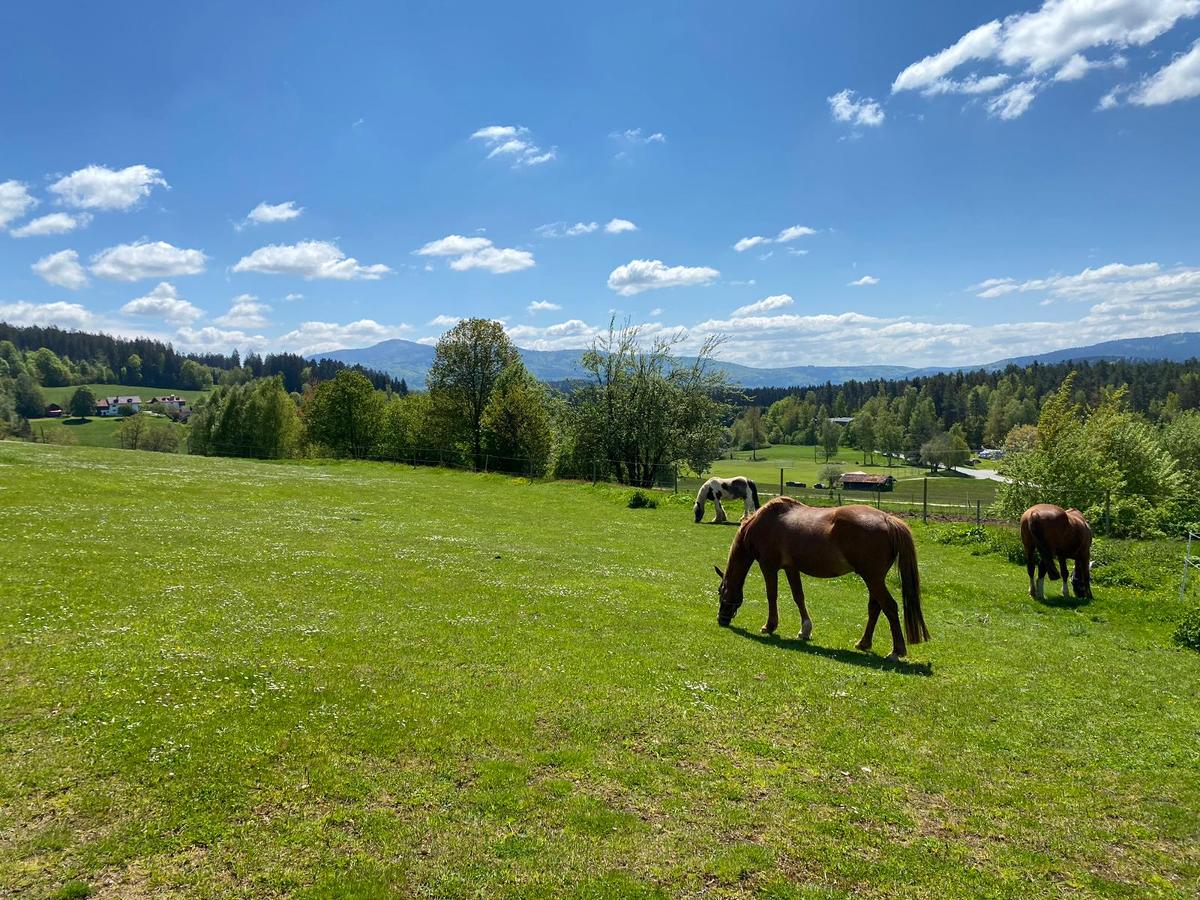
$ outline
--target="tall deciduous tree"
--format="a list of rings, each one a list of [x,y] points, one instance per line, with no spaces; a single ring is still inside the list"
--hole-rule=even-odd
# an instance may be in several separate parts
[[[97,400],[93,391],[88,386],[81,386],[74,391],[69,402],[69,412],[77,418],[82,419],[95,414]]]
[[[354,370],[342,370],[330,381],[319,383],[309,394],[304,409],[304,418],[309,441],[322,445],[335,455],[341,457],[365,458],[375,450],[382,424],[385,401],[382,393],[378,392],[366,376]]]
[[[519,361],[519,354],[499,322],[487,319],[474,318],[463,320],[439,339],[435,349],[435,357],[427,377],[428,388],[435,414],[447,439],[465,445],[478,460],[483,451],[483,418],[497,380],[506,367]]]
[[[825,418],[820,427],[820,441],[826,462],[838,453],[842,434],[842,429],[840,425]]]
[[[721,340],[709,337],[689,363],[678,358],[673,350],[684,337],[658,338],[643,348],[639,328],[626,324],[618,329],[612,322],[606,335],[597,339],[581,360],[590,381],[573,393],[574,414],[570,419],[577,433],[568,438],[568,444],[591,448],[603,456],[598,465],[622,483],[648,487],[673,464],[682,463],[702,474],[719,455],[722,432],[720,418],[725,407],[715,396],[728,389],[725,373],[710,364]]]
[[[497,379],[482,420],[484,447],[488,455],[496,457],[493,465],[506,471],[523,472],[539,475],[545,472],[551,454],[552,430],[545,389],[530,375],[521,362],[517,361],[506,367]]]

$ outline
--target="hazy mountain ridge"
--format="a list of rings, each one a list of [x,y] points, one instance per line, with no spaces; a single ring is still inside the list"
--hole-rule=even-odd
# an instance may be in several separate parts
[[[1200,357],[1200,332],[1184,332],[1151,337],[1124,339],[971,365],[920,368],[896,365],[753,367],[725,361],[716,361],[733,383],[746,388],[775,387],[799,387],[829,382],[839,384],[846,381],[920,377],[950,371],[999,370],[1011,365],[1025,366],[1035,363],[1054,363],[1072,360],[1089,361],[1122,359],[1182,361]],[[323,357],[379,370],[404,379],[410,388],[423,389],[427,372],[434,358],[434,347],[402,339],[393,339],[365,348],[340,350],[312,355],[314,359]],[[521,349],[520,353],[529,371],[541,381],[560,381],[583,376],[580,360],[584,351],[579,349],[551,351]]]

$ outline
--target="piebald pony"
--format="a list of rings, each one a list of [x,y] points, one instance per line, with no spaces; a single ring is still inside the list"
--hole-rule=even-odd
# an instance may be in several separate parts
[[[699,523],[703,520],[706,501],[711,500],[715,503],[716,515],[712,523],[717,524],[728,521],[721,503],[722,498],[740,499],[744,501],[745,516],[749,516],[760,507],[756,482],[741,476],[731,478],[712,477],[702,485],[697,495],[694,507],[695,522]]]

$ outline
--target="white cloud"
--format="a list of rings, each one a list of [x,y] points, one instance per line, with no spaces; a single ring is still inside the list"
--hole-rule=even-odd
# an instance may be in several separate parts
[[[43,257],[32,265],[32,270],[48,283],[74,290],[84,287],[88,284],[86,272],[78,260],[78,253],[74,250],[68,249]]]
[[[271,310],[270,305],[258,301],[256,296],[249,294],[242,294],[234,299],[229,310],[221,316],[213,320],[215,324],[232,328],[264,328],[268,322],[265,314]]]
[[[1018,83],[990,100],[987,105],[989,114],[1004,120],[1014,119],[1024,114],[1035,99],[1039,84],[1038,80],[1032,79]]]
[[[553,350],[586,347],[605,330],[578,319],[573,319],[547,326],[518,325],[505,328],[506,332],[517,345],[527,349],[544,350]]]
[[[469,237],[454,234],[429,242],[414,252],[421,256],[451,257],[449,267],[457,272],[478,268],[496,274],[502,274],[519,271],[535,266],[535,259],[530,251],[494,247],[491,240],[481,237]]]
[[[866,97],[859,98],[855,91],[847,89],[827,98],[834,120],[858,126],[880,126],[885,119],[885,114],[879,103],[872,98]]]
[[[150,242],[144,240],[129,244],[123,244],[108,248],[92,257],[90,269],[94,276],[121,281],[133,281],[148,277],[162,278],[174,276],[199,274],[205,271],[206,255],[199,250],[179,248],[163,241]]]
[[[720,271],[711,267],[666,266],[661,260],[646,260],[638,259],[618,267],[610,273],[607,283],[609,288],[624,296],[629,296],[652,289],[686,286],[707,285],[720,276]]]
[[[269,245],[258,249],[235,264],[232,271],[299,276],[307,280],[322,279],[347,280],[377,280],[393,270],[384,264],[362,265],[354,258],[346,257],[335,243],[324,241],[305,241],[292,245]]]
[[[992,299],[1012,293],[1044,292],[1058,298],[1068,299],[1093,294],[1099,288],[1106,290],[1117,284],[1134,279],[1144,279],[1157,275],[1160,271],[1159,263],[1152,262],[1131,265],[1120,263],[1113,263],[1094,268],[1086,268],[1075,275],[1057,275],[1019,282],[1011,278],[990,278],[971,287],[979,298]]]
[[[304,208],[295,206],[295,201],[288,201],[278,204],[269,204],[265,202],[261,202],[251,210],[244,221],[238,226],[239,230],[246,225],[254,225],[269,224],[292,220],[302,215]]]
[[[527,312],[531,314],[535,314],[542,311],[557,311],[562,309],[561,305],[548,301],[540,301],[532,301],[527,307]]]
[[[292,302],[301,300],[304,298],[304,294],[293,292],[285,295],[284,300],[286,302]]]
[[[1168,64],[1146,79],[1130,94],[1129,102],[1144,106],[1156,106],[1200,96],[1200,40],[1197,40],[1186,53],[1178,55]]]
[[[816,230],[807,226],[794,225],[783,229],[773,238],[758,235],[740,238],[733,246],[738,253],[761,245],[775,243],[783,244],[791,242],[799,238],[817,234]],[[806,250],[799,253],[807,253]]]
[[[1039,83],[1052,70],[1054,82],[1081,80],[1090,70],[1124,66],[1127,60],[1117,51],[1107,61],[1088,58],[1086,51],[1107,47],[1116,50],[1145,46],[1172,29],[1180,20],[1200,15],[1200,0],[1045,0],[1040,8],[985,23],[968,32],[951,46],[912,64],[901,71],[892,84],[892,92],[918,90],[927,95],[943,93],[989,93],[1004,86],[1005,72],[981,76],[973,73],[958,82],[947,77],[955,70],[969,64],[1000,64],[1024,75],[1025,80],[988,104],[988,112],[1003,119],[1017,118],[1029,107]],[[1189,95],[1166,87],[1163,103]],[[1117,94],[1110,93],[1101,101],[1100,108],[1115,106]],[[1177,71],[1167,77],[1168,83],[1178,76],[1186,84],[1187,74]]]
[[[78,228],[86,227],[93,217],[87,213],[81,213],[73,215],[61,212],[55,212],[34,219],[23,226],[11,230],[11,236],[18,238],[57,235],[68,233]]]
[[[281,336],[275,343],[280,349],[305,355],[313,355],[339,349],[364,347],[401,336],[413,330],[408,324],[384,325],[368,318],[345,324],[312,321],[303,323],[297,328]]]
[[[630,220],[619,218],[612,218],[604,227],[605,232],[609,234],[618,234],[638,230],[636,225]]]
[[[482,141],[489,150],[487,158],[501,157],[512,160],[512,168],[530,167],[539,165],[556,159],[556,148],[552,147],[545,151],[535,143],[529,130],[523,126],[503,126],[493,125],[478,129],[469,139]]]
[[[610,137],[632,144],[637,144],[644,145],[654,143],[666,143],[666,136],[661,132],[656,132],[645,134],[641,128],[623,130],[610,133]]]
[[[428,322],[427,326],[443,328],[452,328],[457,325],[462,321],[461,317],[440,314]]]
[[[147,197],[155,186],[170,188],[159,170],[138,164],[116,171],[100,165],[90,165],[61,178],[49,187],[50,192],[57,194],[63,203],[76,208],[106,210],[128,210]]]
[[[0,304],[0,320],[15,325],[55,325],[66,328],[84,329],[96,327],[99,319],[84,307],[78,304],[59,301],[41,304],[21,301],[12,303]]]
[[[10,180],[0,183],[0,228],[4,228],[11,222],[23,217],[26,213],[37,205],[38,201],[29,193],[26,185],[14,180]]]
[[[762,236],[752,236],[750,237],[744,237],[738,240],[732,247],[738,252],[743,252],[754,247],[765,244],[770,243],[770,239]]]
[[[860,278],[852,281],[848,283],[848,286],[872,286],[878,284],[879,280],[877,277],[869,275],[865,275]]]
[[[557,238],[583,235],[593,233],[601,227],[598,222],[578,222],[569,226],[564,222],[556,222],[540,226],[534,230],[542,236],[548,238]]]
[[[240,330],[226,330],[211,326],[196,328],[185,326],[176,331],[176,343],[182,349],[189,352],[200,352],[227,353],[236,348],[246,352],[267,349],[272,343],[266,336],[249,334]]]
[[[731,318],[738,318],[758,315],[762,313],[791,306],[794,302],[792,296],[785,294],[770,296],[750,304],[739,307],[731,313]]]
[[[658,317],[662,315],[664,311],[662,308],[655,308],[650,311],[651,317]]]
[[[202,317],[203,312],[191,303],[179,296],[175,287],[168,282],[161,282],[147,295],[127,302],[121,309],[122,314],[133,316],[145,316],[158,318],[175,325],[189,324]]]

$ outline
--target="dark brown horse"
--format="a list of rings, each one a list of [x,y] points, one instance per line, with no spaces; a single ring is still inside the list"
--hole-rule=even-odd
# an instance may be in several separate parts
[[[1020,524],[1021,539],[1026,557],[1030,597],[1044,601],[1044,581],[1047,573],[1052,581],[1062,577],[1062,593],[1064,598],[1070,597],[1067,579],[1067,560],[1074,560],[1075,566],[1071,581],[1076,596],[1081,599],[1091,599],[1090,576],[1090,551],[1093,533],[1082,514],[1076,509],[1065,509],[1051,504],[1038,504],[1029,508],[1022,516]],[[1038,570],[1036,582],[1034,576],[1035,564]]]
[[[801,640],[810,637],[812,626],[804,601],[801,574],[822,578],[832,578],[853,572],[864,580],[869,592],[867,625],[857,648],[870,649],[875,626],[881,611],[888,620],[892,634],[893,648],[889,659],[898,659],[906,654],[905,633],[910,644],[930,639],[921,612],[918,568],[912,533],[904,521],[867,505],[817,509],[785,496],[769,501],[742,524],[732,544],[725,573],[716,568],[720,579],[718,625],[728,626],[742,603],[744,583],[752,564],[757,561],[766,583],[769,616],[761,632],[773,633],[778,625],[778,572],[783,569],[802,618]],[[887,588],[886,574],[898,558],[901,577],[904,623],[902,631],[896,602]]]

